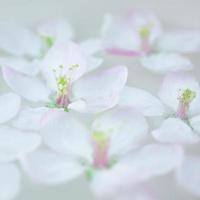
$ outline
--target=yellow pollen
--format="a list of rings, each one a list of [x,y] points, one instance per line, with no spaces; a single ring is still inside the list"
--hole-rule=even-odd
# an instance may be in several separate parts
[[[193,91],[189,89],[185,89],[182,93],[180,97],[179,98],[180,102],[182,102],[182,103],[187,105],[192,102],[195,98],[196,97],[196,93]]]

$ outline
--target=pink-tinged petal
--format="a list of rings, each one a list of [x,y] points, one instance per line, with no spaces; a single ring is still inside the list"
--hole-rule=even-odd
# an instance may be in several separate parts
[[[82,174],[84,169],[81,165],[74,160],[70,158],[56,153],[49,150],[41,149],[29,154],[20,160],[21,162],[22,167],[29,176],[36,182],[38,182],[44,184],[52,185],[61,184],[61,183],[70,181],[74,179]]]
[[[16,165],[7,163],[3,164],[2,162],[0,165],[0,199],[5,200],[14,199],[12,198],[16,197],[20,190],[21,181],[20,178],[20,173]]]
[[[64,75],[70,78],[70,82],[72,82],[78,79],[86,72],[87,68],[87,60],[86,62],[87,57],[84,54],[79,45],[78,45],[74,43],[70,42],[66,44],[60,43],[55,45],[49,50],[44,58],[43,63],[43,70],[42,68],[43,75],[47,82],[50,87],[54,89],[56,88],[55,72],[54,71],[56,70],[58,74]],[[62,65],[62,69],[58,68]],[[76,64],[76,67],[72,67],[75,66]]]
[[[41,127],[41,122],[43,118],[44,115],[48,112],[49,108],[44,107],[40,107],[38,108],[28,108],[24,109],[20,112],[18,117],[14,120],[12,121],[12,125],[17,128],[24,130],[29,130],[38,131]]]
[[[184,188],[186,190],[192,194],[198,197],[200,197],[200,189],[199,191],[200,183],[200,175],[199,171],[200,167],[200,158],[198,157],[187,157],[184,161],[182,165],[176,172],[176,176],[178,184]]]
[[[54,41],[52,42],[59,43],[65,43],[72,39],[74,35],[74,30],[73,32],[71,25],[66,21],[68,20],[63,19],[59,18],[61,19],[49,19],[40,23],[37,28],[37,31],[42,37],[51,38],[49,39]]]
[[[90,161],[92,156],[92,151],[90,141],[91,143],[90,137],[90,133],[84,124],[83,124],[70,113],[67,113],[63,111],[59,110],[52,110],[47,113],[45,118],[43,121],[43,126],[41,129],[41,133],[44,137],[44,141],[48,146],[54,150],[63,154],[66,154],[70,156],[86,159]]]
[[[137,147],[147,134],[148,129],[148,125],[146,121],[142,115],[133,109],[129,107],[125,108],[119,108],[109,111],[106,113],[96,118],[92,125],[93,134],[94,133],[100,133],[105,135],[105,137],[108,137],[109,143],[109,151],[108,149],[109,156],[113,156],[118,157],[125,154],[134,148]]]
[[[33,151],[34,150],[40,145],[41,141],[41,137],[37,134],[33,132],[25,132],[18,130],[17,129],[4,126],[0,127],[0,161],[11,161],[19,158],[25,154],[26,154]]]
[[[200,32],[199,30],[197,31],[176,31],[165,33],[160,37],[158,41],[157,48],[163,51],[167,51],[176,52],[186,53],[195,52],[200,50]]]
[[[124,86],[127,80],[127,73],[128,75],[127,68],[124,66],[117,66],[108,69],[97,71],[93,73],[91,73],[83,77],[74,84],[72,90],[72,99],[76,100],[80,99],[84,101],[85,101],[86,105],[84,112],[100,112],[106,110],[115,106],[118,102],[120,93]]]
[[[17,94],[11,93],[7,93],[0,96],[0,114],[1,112],[0,119],[0,123],[4,123],[16,116],[20,108],[21,103],[21,99],[20,98]]]
[[[108,48],[107,47],[106,52],[113,55],[121,56],[134,57],[141,56],[142,54],[142,52],[138,51],[128,50],[130,49],[115,48]]]
[[[15,57],[3,57],[1,58],[0,59],[0,65],[4,67],[9,67],[19,72],[30,76],[34,76],[38,74],[40,70],[40,63],[37,59],[30,61],[23,58]]]
[[[157,176],[164,175],[175,169],[180,166],[183,160],[184,156],[182,147],[177,145],[169,145],[153,144],[152,144],[144,146],[141,150],[130,156],[130,158],[126,161],[131,167],[132,173],[141,177],[141,180],[146,180],[153,177]]]
[[[194,92],[195,92],[196,96],[192,101],[189,106],[189,110],[188,115],[193,115],[199,112],[200,106],[200,89],[199,84],[195,78],[191,75],[189,73],[183,72],[175,72],[167,75],[165,77],[162,84],[159,92],[159,96],[161,100],[175,112],[177,111],[179,103],[179,99],[178,99],[184,90],[188,89]]]
[[[159,54],[152,54],[142,57],[141,60],[142,65],[149,70],[155,73],[165,74],[165,73],[183,70],[187,71],[192,69],[192,64],[189,59],[188,59],[181,55],[177,54],[161,53],[157,53]]]
[[[48,97],[50,92],[44,84],[39,79],[31,77],[29,77],[18,72],[12,69],[7,67],[3,67],[2,70],[4,79],[10,88],[18,94],[27,99],[28,100],[35,102],[42,101],[48,101]]]
[[[32,56],[30,57],[40,56],[41,50],[42,47],[40,38],[28,29],[11,24],[12,25],[1,25],[0,28],[0,48],[1,50],[6,52],[7,53],[12,54],[16,56]]]
[[[114,48],[125,49],[129,50],[138,51],[140,48],[140,39],[138,35],[132,27],[127,23],[127,19],[123,17],[115,17],[110,15],[106,15],[104,21],[101,32],[102,36],[103,47],[106,49],[109,48]]]
[[[128,87],[126,85],[122,91],[120,97],[119,105],[122,106],[126,106],[134,108],[140,112],[145,116],[159,116],[163,114],[164,112],[164,107],[162,103],[159,99],[155,97],[150,93],[144,90],[138,88]]]
[[[200,137],[200,115],[196,116],[190,119],[189,122],[192,128],[196,134]]]
[[[152,132],[153,137],[160,142],[166,143],[179,144],[189,144],[196,143],[200,141],[200,137],[196,134],[193,131],[190,126],[180,119],[176,118],[168,118],[168,119],[164,121],[160,128],[157,129],[153,131]]]

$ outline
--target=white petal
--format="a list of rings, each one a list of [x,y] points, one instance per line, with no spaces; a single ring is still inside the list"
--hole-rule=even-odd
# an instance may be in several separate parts
[[[109,155],[112,156],[117,156],[122,155],[126,153],[138,145],[141,141],[146,136],[148,128],[147,122],[145,121],[144,117],[134,110],[130,108],[119,108],[110,111],[103,115],[98,117],[93,123],[92,129],[94,134],[96,132],[104,134],[108,137],[110,142],[109,147]]]
[[[192,68],[192,64],[189,59],[186,58],[181,55],[177,54],[157,53],[159,54],[151,54],[147,56],[142,57],[141,60],[142,65],[146,68],[153,72],[158,73],[164,74],[164,73],[177,71],[182,70],[191,70]]]
[[[196,116],[192,118],[191,118],[189,122],[194,131],[196,132],[199,137],[200,137],[200,115]]]
[[[89,131],[87,129],[81,122],[74,118],[74,116],[69,113],[59,110],[57,110],[53,109],[55,110],[50,110],[46,115],[43,120],[43,126],[41,130],[41,132],[44,138],[45,143],[52,149],[67,155],[77,157],[82,157],[80,158],[91,160],[92,153],[90,141],[91,140]]]
[[[25,154],[34,150],[40,145],[41,141],[41,137],[35,133],[31,132],[23,132],[14,128],[7,127],[5,126],[1,126],[0,129],[0,161],[8,161],[17,159]]]
[[[39,150],[29,154],[21,160],[21,163],[23,168],[26,172],[30,176],[32,177],[34,181],[39,182],[44,184],[53,185],[58,184],[69,181],[75,178],[83,173],[84,168],[78,163],[77,164],[75,160],[73,160],[68,157],[52,152],[48,150]]]
[[[12,93],[7,93],[5,94],[0,96],[0,114],[1,112],[0,119],[0,123],[2,123],[6,122],[14,117],[15,117],[19,110],[20,109],[21,101],[20,97],[16,94]]]
[[[178,144],[189,144],[198,142],[200,139],[200,137],[196,134],[193,131],[185,122],[180,119],[176,118],[168,118],[168,119],[164,121],[160,128],[157,129],[152,132],[153,137],[157,140],[161,142],[167,143]]]
[[[49,19],[51,20],[44,21],[38,25],[37,30],[40,35],[44,37],[50,38],[56,42],[57,43],[63,43],[67,42],[72,38],[74,34],[71,25],[66,21],[68,20],[62,19]]]
[[[125,84],[127,79],[127,68],[124,66],[118,66],[107,69],[91,73],[83,77],[74,84],[72,89],[73,95],[73,99],[75,100],[80,99],[86,102],[86,108],[85,112],[100,112],[113,107],[118,103],[119,96],[121,91]]]
[[[0,58],[0,65],[5,67],[9,67],[17,71],[27,75],[33,76],[37,75],[40,70],[40,64],[38,60],[36,60],[30,61],[23,58],[15,57],[2,57],[4,58]]]
[[[14,127],[25,130],[31,130],[38,131],[40,129],[41,125],[41,121],[43,117],[49,109],[45,107],[41,107],[39,108],[27,108],[22,110],[19,114],[18,118],[13,121],[12,124]]]
[[[165,51],[177,52],[186,53],[198,51],[200,50],[200,31],[173,31],[175,32],[171,32],[163,34],[160,38],[158,42],[158,49]]]
[[[71,83],[72,82],[78,79],[85,73],[87,69],[87,65],[86,60],[87,58],[82,51],[79,45],[78,45],[74,43],[70,42],[66,44],[61,43],[54,45],[48,52],[44,58],[43,63],[43,75],[50,87],[54,89],[56,88],[56,83],[54,70],[58,70],[58,74],[59,74],[60,66],[64,66],[63,67],[61,75],[67,75],[70,79]],[[77,67],[71,70],[72,66],[73,65],[77,65]]]
[[[200,175],[199,171],[200,167],[200,161],[199,157],[187,157],[184,161],[181,167],[177,170],[176,175],[177,180],[179,185],[183,187],[184,189],[188,191],[192,194],[196,196],[200,197],[200,189],[199,191],[200,183]]]
[[[48,101],[49,91],[43,83],[39,79],[27,76],[24,75],[12,69],[7,67],[3,67],[2,72],[3,70],[3,75],[4,79],[10,88],[17,93],[28,100],[35,102],[42,101]]]
[[[39,38],[32,32],[28,29],[14,25],[13,23],[12,25],[8,26],[9,25],[4,25],[0,26],[0,49],[1,49],[7,53],[13,54],[17,56],[26,56],[24,55],[31,56],[39,56],[41,52],[41,42]]]
[[[20,189],[20,175],[19,171],[15,165],[13,164],[2,164],[1,162],[0,167],[0,199],[5,200],[9,200],[14,198],[18,193]]]
[[[185,89],[189,89],[196,93],[196,96],[194,100],[190,103],[189,110],[189,115],[192,114],[199,113],[200,105],[200,89],[199,84],[196,79],[189,74],[185,72],[175,72],[167,75],[164,79],[162,85],[160,89],[159,96],[164,103],[174,110],[174,112],[176,112],[178,108],[179,101],[178,99],[182,93]]]
[[[150,93],[144,90],[138,88],[128,87],[126,86],[122,91],[119,104],[121,106],[127,106],[132,107],[136,109],[140,112],[145,116],[159,116],[163,114],[164,112],[164,107],[159,99],[155,97]]]
[[[152,177],[157,176],[163,175],[168,173],[174,169],[178,167],[179,167],[183,160],[183,149],[179,146],[174,145],[169,145],[149,144],[151,145],[147,145],[133,155],[131,159],[128,161],[130,164],[132,168],[133,173],[138,174],[140,174],[141,178],[145,179],[144,180]]]

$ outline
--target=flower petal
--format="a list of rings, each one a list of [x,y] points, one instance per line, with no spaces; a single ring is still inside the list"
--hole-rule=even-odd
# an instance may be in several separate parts
[[[145,56],[141,58],[141,62],[144,67],[153,72],[158,73],[164,74],[164,73],[182,70],[191,70],[192,68],[192,64],[189,59],[186,58],[181,55],[177,54],[162,53],[158,53],[156,54],[152,54]]]
[[[160,100],[152,95],[152,94],[147,92],[147,91],[137,88],[129,87],[126,86],[122,91],[119,103],[120,106],[125,106],[132,107],[136,109],[140,112],[145,116],[159,116],[163,114],[164,112],[164,107]]]
[[[138,174],[140,174],[141,178],[145,180],[155,176],[158,176],[166,174],[178,167],[179,167],[183,160],[183,150],[181,146],[175,145],[167,145],[155,144],[151,144],[145,146],[140,150],[134,154],[133,155],[127,162],[130,163],[133,173]]]
[[[5,164],[1,163],[0,166],[0,199],[9,200],[9,199],[13,199],[18,193],[20,189],[20,173],[17,167],[13,164]]]
[[[42,126],[41,132],[44,138],[44,142],[51,148],[56,151],[67,155],[85,159],[91,160],[92,152],[91,146],[90,143],[90,134],[86,127],[81,122],[74,118],[74,116],[69,113],[59,110],[50,110],[47,114],[46,112],[46,117],[44,117],[43,124],[43,128]]]
[[[200,136],[200,115],[196,116],[192,118],[191,118],[189,122],[194,131]]]
[[[16,56],[32,56],[30,57],[40,56],[41,50],[42,47],[40,38],[38,37],[32,32],[28,29],[14,25],[14,24],[10,25],[1,25],[0,28],[0,49],[1,49],[7,53],[8,53],[12,54]]]
[[[29,130],[38,131],[40,129],[41,125],[41,121],[43,117],[49,109],[49,108],[44,107],[41,107],[37,108],[27,108],[22,110],[19,114],[18,118],[13,121],[12,124],[14,127],[25,130]]]
[[[4,123],[13,118],[18,112],[20,108],[21,103],[21,99],[20,98],[17,94],[11,93],[7,93],[5,94],[0,96],[0,114],[1,112],[0,119],[0,123]]]
[[[110,145],[109,143],[109,152],[110,156],[117,156],[123,155],[138,145],[141,141],[146,136],[148,128],[148,125],[144,117],[134,110],[128,107],[129,108],[120,108],[109,111],[101,116],[98,117],[93,123],[92,128],[94,134],[96,132],[104,134],[109,138]]]
[[[39,182],[44,184],[53,185],[58,184],[69,181],[73,179],[82,174],[84,169],[80,164],[73,160],[68,157],[52,152],[48,150],[42,149],[29,154],[25,157],[21,159],[21,163],[23,168],[29,176],[31,176],[34,181]]]
[[[200,192],[199,188],[200,184],[200,176],[199,172],[200,166],[200,161],[199,157],[187,157],[184,161],[180,168],[176,171],[176,176],[178,184],[184,188],[186,190],[192,194],[198,197],[200,197]]]
[[[65,43],[69,41],[74,36],[74,32],[72,29],[71,25],[64,19],[60,19],[62,18],[58,19],[51,19],[44,21],[38,25],[37,30],[40,35],[44,37],[51,38],[56,43]]]
[[[56,83],[54,70],[59,69],[60,66],[63,66],[62,71],[63,75],[67,75],[70,79],[71,83],[72,82],[78,79],[86,72],[87,68],[86,58],[79,45],[78,45],[74,43],[70,42],[66,44],[61,43],[54,45],[48,52],[44,58],[43,63],[43,68],[42,70],[44,78],[46,79],[48,84],[51,88],[56,89]],[[72,65],[73,66],[76,65],[78,66],[72,69]]]
[[[186,123],[180,119],[176,118],[168,118],[168,119],[164,121],[160,128],[157,129],[152,132],[153,137],[157,140],[161,142],[168,143],[177,144],[188,144],[195,143],[199,141],[200,141],[200,137],[198,137]]]
[[[184,89],[189,89],[196,93],[196,96],[190,104],[189,109],[189,111],[188,116],[193,115],[197,113],[198,114],[199,113],[200,105],[200,88],[199,84],[196,79],[189,74],[190,73],[182,72],[175,72],[167,75],[164,79],[162,85],[160,89],[159,96],[161,100],[175,112],[177,111],[178,106],[179,102],[178,98],[180,97],[182,91],[186,90]]]
[[[80,99],[84,101],[85,101],[86,105],[85,111],[83,112],[100,112],[106,110],[115,106],[118,102],[119,97],[120,93],[126,82],[127,78],[127,68],[124,66],[118,66],[107,69],[91,73],[83,77],[74,84],[72,90],[73,94],[72,99],[76,100]]]
[[[177,52],[186,53],[195,52],[200,50],[200,32],[199,30],[197,31],[177,31],[165,33],[161,36],[158,42],[158,49],[165,51]]]
[[[4,126],[1,126],[0,129],[0,161],[11,161],[17,159],[25,154],[34,150],[40,145],[41,141],[41,137],[35,133],[31,132],[25,132],[18,130],[17,129]]]
[[[50,92],[43,83],[39,79],[31,77],[26,76],[12,69],[7,67],[3,67],[2,70],[4,79],[10,88],[17,93],[28,100],[35,102],[42,101],[48,101],[49,92]]]

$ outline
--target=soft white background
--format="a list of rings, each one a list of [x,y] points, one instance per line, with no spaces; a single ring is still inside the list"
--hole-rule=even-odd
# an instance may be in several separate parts
[[[182,28],[195,29],[200,29],[200,0],[71,0],[0,0],[0,22],[14,22],[29,25],[36,23],[40,20],[50,17],[66,17],[72,24],[76,31],[77,39],[83,39],[92,36],[98,36],[98,31],[100,28],[104,14],[109,12],[118,14],[123,13],[127,10],[133,8],[139,8],[152,9],[161,19],[166,29]],[[21,194],[19,195],[18,200],[90,200],[94,199],[89,192],[87,184],[83,178],[76,180],[69,184],[55,187],[47,187],[31,184],[27,177],[24,176],[23,181],[24,186]],[[106,58],[105,65],[110,66],[114,64],[118,64],[125,63],[129,68],[129,79],[128,84],[147,89],[156,93],[159,87],[159,82],[162,77],[158,77],[140,67],[138,63],[132,59],[122,58],[117,59],[111,56]],[[153,187],[157,189],[161,200],[197,200],[197,198],[191,196],[177,186],[173,178],[173,174],[172,174],[164,178],[155,179],[152,183]],[[200,59],[199,55],[190,55],[191,58],[195,66],[195,73],[199,80],[200,78]],[[198,152],[199,148],[198,146],[189,151],[194,154]]]

